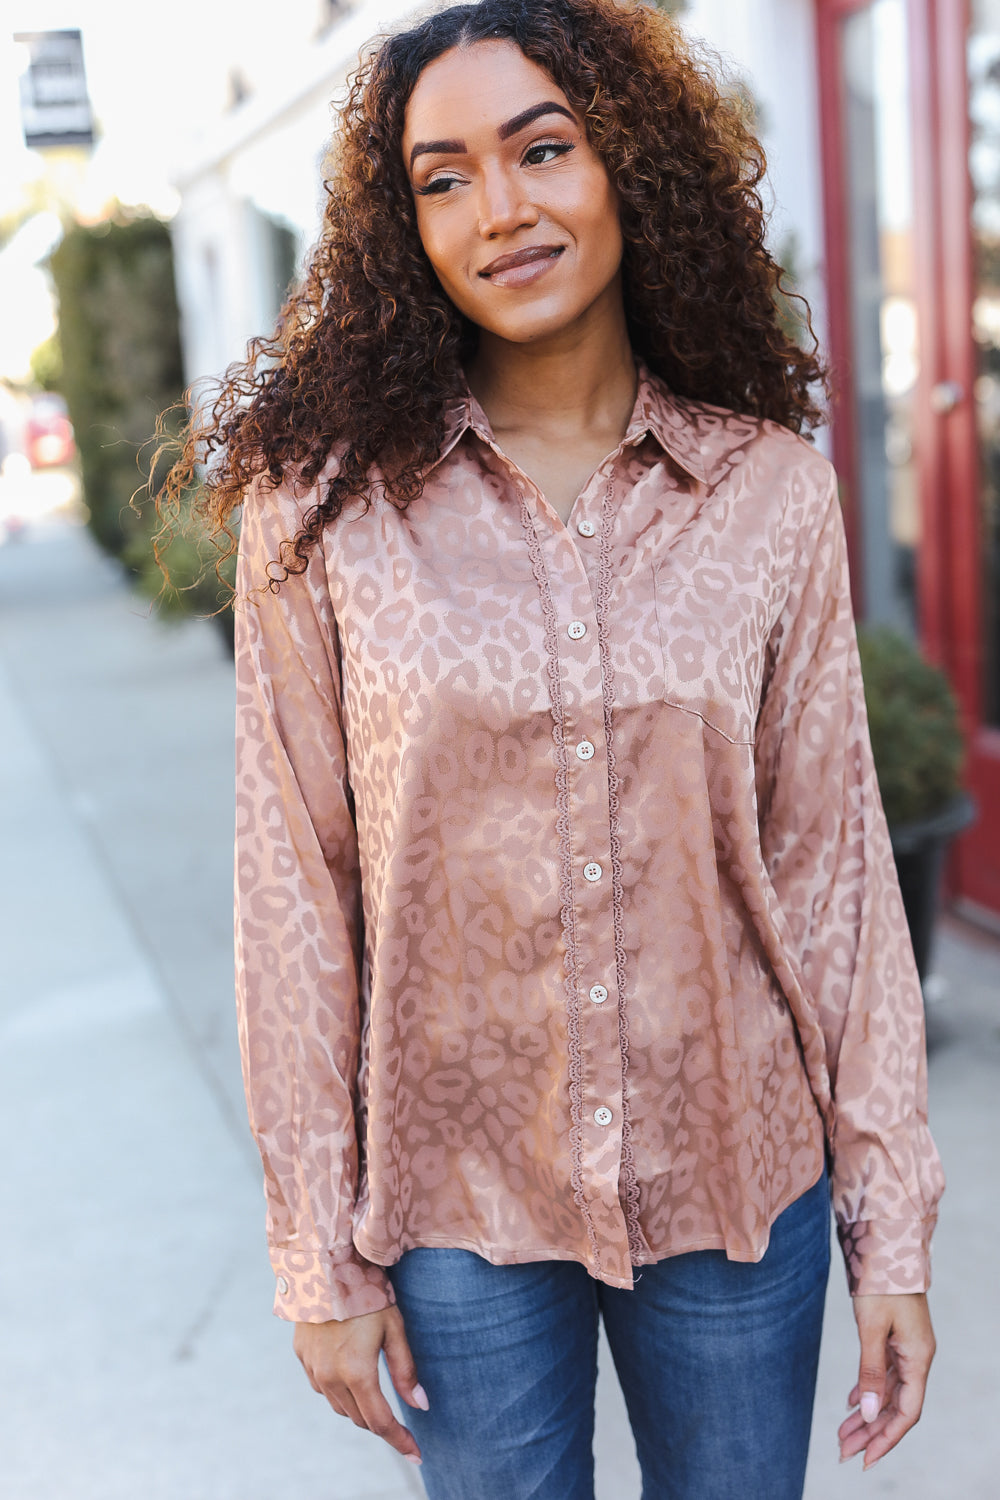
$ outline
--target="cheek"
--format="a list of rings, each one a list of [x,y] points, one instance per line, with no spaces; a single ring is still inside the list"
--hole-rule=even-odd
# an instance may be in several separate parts
[[[592,240],[597,240],[602,252],[602,260],[621,258],[624,246],[620,221],[620,208],[617,195],[604,170],[594,173],[587,185],[581,201],[581,227],[585,227]]]
[[[439,279],[444,283],[453,283],[458,276],[461,258],[460,249],[455,235],[443,220],[445,216],[422,216],[418,208],[417,225],[423,249]]]
[[[614,249],[620,254],[624,243],[621,229],[620,206],[616,194],[610,184],[605,180],[601,212],[601,229],[607,238],[609,250]]]
[[[624,253],[624,241],[616,219],[593,220],[590,227],[590,253],[586,255],[585,262],[590,268],[592,279],[603,284],[613,277],[621,266]]]

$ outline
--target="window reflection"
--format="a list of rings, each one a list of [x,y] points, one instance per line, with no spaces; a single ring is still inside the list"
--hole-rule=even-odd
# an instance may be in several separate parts
[[[852,383],[858,444],[858,477],[865,615],[916,634],[915,558],[920,539],[920,517],[912,438],[914,397],[920,360],[915,293],[907,22],[905,0],[875,0],[843,21],[842,49],[853,351]]]

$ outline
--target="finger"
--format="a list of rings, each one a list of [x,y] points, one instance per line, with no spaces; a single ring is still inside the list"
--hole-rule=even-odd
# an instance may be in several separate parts
[[[893,1448],[901,1439],[920,1419],[926,1387],[927,1366],[909,1379],[897,1381],[891,1406],[885,1414],[886,1418],[868,1444],[865,1467],[870,1467]]]
[[[859,1412],[855,1411],[847,1418],[843,1421],[838,1429],[838,1438],[842,1441],[856,1432],[864,1428],[866,1425]]]
[[[419,1383],[416,1366],[406,1335],[402,1317],[398,1316],[390,1321],[383,1344],[383,1351],[391,1380],[396,1391],[402,1400],[412,1406],[425,1411],[429,1410],[429,1402],[426,1393]]]
[[[345,1417],[358,1427],[367,1430],[368,1425],[353,1392],[353,1388],[363,1385],[364,1377],[358,1374],[348,1377],[347,1381],[340,1377],[331,1375],[320,1382],[318,1388],[333,1409],[337,1414]]]
[[[854,1411],[859,1407],[861,1396],[860,1386],[856,1384],[849,1394],[847,1401],[847,1410]],[[890,1365],[886,1376],[885,1399],[886,1403],[890,1400],[894,1382],[897,1378],[892,1365]]]
[[[845,1462],[861,1453],[870,1451],[874,1439],[881,1433],[889,1419],[889,1414],[883,1411],[873,1424],[865,1423],[858,1412],[856,1416],[856,1425],[849,1433],[845,1434],[842,1427],[839,1433],[841,1462]]]
[[[398,1421],[376,1381],[362,1386],[355,1385],[351,1393],[357,1405],[364,1424],[371,1432],[385,1441],[404,1457],[416,1463],[421,1463],[419,1447],[413,1435]]]
[[[870,1468],[895,1446],[915,1423],[916,1419],[905,1417],[901,1413],[897,1412],[889,1415],[884,1424],[880,1424],[880,1429],[872,1434],[866,1446],[864,1469]]]
[[[349,1389],[341,1385],[330,1388],[324,1392],[331,1407],[340,1415],[344,1416],[359,1428],[366,1429],[367,1425]]]
[[[851,1412],[838,1429],[838,1439],[841,1445],[841,1462],[868,1448],[875,1435],[882,1431],[896,1407],[896,1394],[901,1383],[894,1366],[890,1365],[886,1381],[885,1408],[873,1424],[867,1424],[858,1409]]]
[[[352,1411],[347,1409],[347,1405],[340,1397],[329,1390],[321,1389],[320,1394],[324,1396],[333,1411],[339,1415],[355,1422],[356,1408]],[[358,1420],[354,1425],[362,1425]]]
[[[875,1421],[885,1404],[887,1367],[886,1346],[891,1324],[881,1309],[871,1315],[864,1307],[864,1299],[860,1298],[856,1300],[856,1313],[860,1342],[860,1359],[858,1384],[860,1413],[868,1425]]]

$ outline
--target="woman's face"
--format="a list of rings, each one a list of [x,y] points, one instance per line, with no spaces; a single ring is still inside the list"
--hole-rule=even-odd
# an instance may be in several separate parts
[[[402,146],[414,193],[420,238],[444,291],[457,308],[482,329],[513,343],[531,343],[563,333],[608,304],[621,316],[620,270],[623,248],[616,192],[603,162],[588,140],[582,118],[548,74],[508,41],[497,40],[447,52],[428,65],[419,78],[407,106]]]

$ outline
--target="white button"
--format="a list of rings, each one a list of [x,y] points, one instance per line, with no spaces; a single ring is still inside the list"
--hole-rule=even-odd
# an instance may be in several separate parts
[[[589,989],[589,997],[593,1003],[600,1005],[606,1001],[609,993],[606,987],[600,984],[596,984]]]
[[[287,1294],[289,1289],[288,1283],[284,1276],[278,1276],[277,1283],[278,1290],[281,1295]]]
[[[576,745],[576,755],[582,761],[589,761],[595,756],[595,746],[588,740],[584,739]]]
[[[578,640],[584,637],[588,628],[585,623],[581,621],[574,621],[569,624],[567,631],[569,637],[573,640]]]
[[[591,861],[585,866],[583,872],[585,879],[589,882],[596,882],[600,880],[603,873],[602,867],[599,863]]]
[[[610,1124],[613,1118],[612,1111],[606,1107],[600,1107],[594,1113],[594,1119],[597,1124],[601,1126],[606,1126]]]
[[[596,528],[592,521],[584,519],[578,522],[577,527],[578,533],[584,537],[589,538],[594,536]]]

